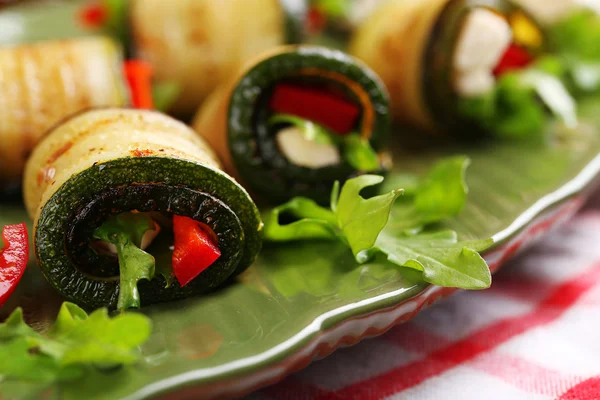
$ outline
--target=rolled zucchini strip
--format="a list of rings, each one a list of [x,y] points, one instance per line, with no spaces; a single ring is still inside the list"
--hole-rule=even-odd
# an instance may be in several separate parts
[[[255,205],[244,189],[222,171],[211,148],[187,126],[158,112],[109,108],[90,111],[74,116],[53,129],[34,151],[27,165],[24,183],[24,193],[27,209],[34,222],[34,245],[37,261],[44,275],[53,287],[70,300],[88,307],[116,306],[120,291],[119,266],[115,257],[105,255],[94,246],[98,229],[108,220],[124,213],[148,213],[161,228],[159,234],[149,246],[142,243],[154,239],[144,237],[141,244],[156,260],[156,271],[170,269],[173,240],[171,222],[175,216],[188,217],[203,224],[220,251],[220,257],[183,288],[175,280],[168,288],[164,278],[157,273],[152,280],[141,280],[137,283],[142,305],[178,299],[210,290],[247,268],[256,258],[262,244],[260,215]]]
[[[248,59],[265,50],[282,44],[299,42],[304,23],[305,9],[303,1],[277,0],[229,0],[225,1],[203,0],[179,0],[175,1],[153,0],[132,0],[130,10],[130,17],[133,46],[138,57],[152,63],[157,81],[166,81],[178,84],[181,91],[177,100],[170,111],[182,115],[192,115],[201,103],[218,84],[231,77]]]
[[[509,58],[508,62],[519,63],[523,65],[511,65],[515,70],[543,55],[547,45],[543,31],[535,20],[525,11],[513,2],[505,0],[392,0],[382,4],[355,33],[349,47],[349,52],[364,61],[380,75],[390,92],[393,113],[396,118],[430,131],[477,132],[491,128],[463,112],[464,100],[478,100],[493,92],[499,79],[498,67]]]
[[[266,53],[251,61],[232,83],[217,90],[198,111],[193,126],[215,149],[228,170],[252,192],[269,201],[280,202],[295,196],[305,196],[322,203],[328,202],[333,183],[365,172],[384,173],[391,164],[387,146],[389,122],[388,113],[388,95],[378,77],[359,61],[341,52],[314,46],[285,46]]]
[[[120,47],[107,38],[93,37],[0,48],[0,187],[21,178],[26,159],[37,142],[52,125],[71,114],[87,108],[102,106],[122,106],[128,103],[128,94],[122,75],[122,53]]]

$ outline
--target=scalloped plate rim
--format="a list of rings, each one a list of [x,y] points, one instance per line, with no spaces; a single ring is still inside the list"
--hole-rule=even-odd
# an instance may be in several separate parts
[[[414,314],[432,303],[447,292],[452,293],[457,290],[450,288],[443,288],[427,284],[413,286],[412,288],[396,290],[371,298],[337,308],[320,315],[290,339],[259,354],[222,365],[218,367],[197,369],[163,379],[146,386],[123,398],[129,400],[152,397],[164,394],[172,395],[190,389],[200,389],[206,387],[201,396],[215,397],[224,395],[208,389],[214,386],[229,386],[232,381],[251,377],[252,375],[276,366],[300,353],[308,347],[322,343],[317,339],[328,332],[334,331],[347,322],[374,315],[383,311],[397,308],[424,297],[424,304],[416,310]],[[508,254],[512,239],[518,239],[520,234],[527,231],[539,219],[562,206],[568,211],[567,218],[572,215],[584,204],[585,192],[590,190],[600,179],[600,153],[573,178],[557,189],[540,198],[516,218],[511,225],[494,235],[494,245],[484,253],[486,257],[494,253],[500,253],[500,260],[492,269],[494,273],[510,258],[517,252]],[[299,370],[308,364],[315,354],[310,354],[308,363],[300,368],[288,367],[273,379],[266,378],[231,391],[227,390],[227,396],[245,394],[278,381],[293,372]],[[422,285],[422,290],[410,298],[390,305],[368,310],[361,310],[393,299]],[[394,322],[384,329],[374,334],[358,335],[352,345],[366,337],[377,336],[398,323]],[[355,311],[357,314],[327,326],[334,318],[348,311]],[[544,233],[557,226],[568,218],[559,219],[548,226]],[[442,294],[431,301],[425,294],[430,292]],[[526,241],[525,246],[519,246],[521,251],[534,240]],[[341,342],[331,348],[331,352],[338,348]],[[506,248],[506,254],[502,253],[502,248]]]

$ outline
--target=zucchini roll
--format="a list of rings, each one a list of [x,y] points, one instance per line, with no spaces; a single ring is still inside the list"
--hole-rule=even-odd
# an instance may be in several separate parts
[[[270,201],[279,202],[295,196],[305,196],[322,203],[328,202],[331,188],[336,180],[341,181],[361,173],[381,173],[391,167],[386,145],[389,125],[387,92],[376,75],[359,61],[341,52],[320,47],[306,46],[289,46],[273,50],[260,56],[249,64],[229,86],[219,88],[205,103],[195,118],[194,127],[215,149],[228,170],[242,181],[250,191]]]
[[[34,150],[25,170],[24,195],[27,209],[34,222],[34,245],[37,261],[46,279],[66,298],[87,307],[109,306],[121,309],[181,298],[211,290],[245,269],[255,260],[262,243],[260,215],[255,205],[244,189],[222,171],[212,150],[195,132],[185,125],[158,112],[127,109],[106,108],[81,113],[56,126]]]
[[[229,0],[225,1],[203,0],[179,0],[175,1],[153,0],[132,0],[129,12],[132,39],[131,43],[137,56],[153,65],[157,81],[176,83],[180,90],[179,97],[171,109],[174,113],[191,115],[216,86],[230,77],[249,59],[262,51],[282,44],[299,42],[304,24],[305,7],[303,1],[277,0]]]
[[[502,136],[530,136],[542,132],[549,119],[556,117],[570,127],[577,123],[574,101],[563,83],[560,62],[552,57],[544,31],[533,17],[510,0],[402,0],[386,2],[369,17],[353,35],[349,52],[367,63],[379,74],[390,91],[393,113],[398,118],[427,130],[448,131],[460,135],[490,133]]]
[[[0,187],[15,181],[21,177],[27,157],[42,135],[54,124],[71,114],[90,107],[107,106],[122,106],[128,103],[128,94],[121,71],[122,63],[121,49],[112,41],[105,38],[91,38],[56,41],[10,47],[0,47]]]

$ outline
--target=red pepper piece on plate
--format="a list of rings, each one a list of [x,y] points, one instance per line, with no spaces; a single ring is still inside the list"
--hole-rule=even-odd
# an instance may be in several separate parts
[[[103,2],[94,2],[81,8],[79,12],[79,19],[81,24],[85,27],[96,29],[103,27],[107,23],[108,17],[109,12],[106,6]]]
[[[25,224],[8,225],[2,229],[2,236],[4,243],[4,247],[0,252],[0,306],[2,306],[11,295],[22,276],[28,263],[29,255],[29,244],[27,228]]]
[[[514,43],[512,43],[506,51],[502,57],[498,64],[495,68],[493,72],[496,77],[501,75],[508,71],[521,69],[529,65],[534,60],[527,50],[521,47]]]
[[[361,111],[360,107],[335,94],[312,88],[288,84],[279,84],[275,88],[271,97],[269,107],[274,113],[291,114],[318,123],[339,134],[343,134],[350,133],[354,128]]]
[[[151,65],[149,63],[139,60],[127,60],[124,65],[124,71],[130,90],[132,100],[132,104],[135,108],[144,109],[153,109],[154,107],[151,82],[153,73]]]
[[[182,287],[186,285],[216,261],[221,255],[212,233],[206,230],[200,222],[188,217],[174,215],[173,219],[174,241],[174,250],[172,258],[172,264],[175,276]]]

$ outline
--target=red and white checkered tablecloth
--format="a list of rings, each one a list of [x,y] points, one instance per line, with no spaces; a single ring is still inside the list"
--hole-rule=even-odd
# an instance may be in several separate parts
[[[521,399],[600,400],[600,201],[596,201],[567,224],[505,266],[495,275],[492,289],[479,292],[460,292],[424,311],[411,321],[396,327],[381,336],[338,351],[279,383],[249,396],[253,400],[272,399],[436,399],[480,399],[516,400]]]

